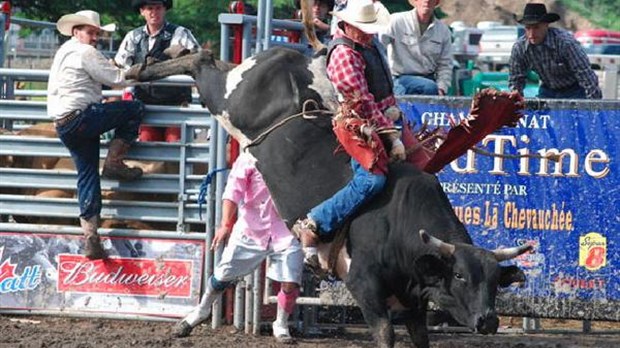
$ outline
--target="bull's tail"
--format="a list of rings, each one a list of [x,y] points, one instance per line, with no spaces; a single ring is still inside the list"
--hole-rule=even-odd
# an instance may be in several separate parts
[[[304,26],[304,32],[315,52],[319,52],[321,50],[325,47],[319,40],[316,34],[313,18],[312,7],[314,3],[314,0],[301,0],[301,4],[302,22]]]

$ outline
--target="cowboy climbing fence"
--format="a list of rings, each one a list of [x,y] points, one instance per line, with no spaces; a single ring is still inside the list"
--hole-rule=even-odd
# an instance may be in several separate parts
[[[19,129],[18,133],[6,133],[0,136],[0,216],[0,268],[7,271],[0,276],[0,307],[3,312],[26,312],[78,315],[92,315],[112,317],[138,317],[161,318],[179,316],[198,303],[205,264],[212,264],[212,255],[205,252],[205,238],[211,235],[216,204],[213,193],[216,187],[211,187],[207,195],[207,212],[201,217],[198,199],[206,171],[212,169],[218,161],[225,164],[214,151],[218,137],[218,131],[212,131],[214,119],[197,104],[187,108],[148,106],[144,125],[181,127],[180,140],[174,143],[137,143],[127,157],[145,169],[146,175],[138,181],[126,183],[103,179],[104,202],[101,217],[108,228],[101,228],[105,247],[113,259],[104,263],[84,263],[80,255],[81,241],[77,220],[78,206],[74,197],[76,173],[67,150],[56,136],[47,114],[45,102],[0,99],[0,121],[5,129]],[[47,71],[17,71],[4,69],[0,71],[5,95],[10,95],[14,80],[47,80]],[[103,140],[101,157],[105,158],[108,142]],[[199,140],[209,130],[212,136],[208,142]]]

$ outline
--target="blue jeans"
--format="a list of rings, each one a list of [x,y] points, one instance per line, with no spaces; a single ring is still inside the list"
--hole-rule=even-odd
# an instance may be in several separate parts
[[[56,128],[60,139],[70,152],[77,171],[77,191],[81,218],[87,219],[100,214],[102,208],[99,169],[100,145],[100,135],[110,130],[115,129],[115,137],[123,140],[128,143],[134,142],[137,137],[139,126],[144,115],[144,107],[141,101],[118,101],[116,102],[91,104],[76,118]]]
[[[333,196],[312,209],[308,215],[317,225],[320,234],[324,235],[328,235],[343,223],[345,219],[358,209],[362,204],[382,190],[386,182],[386,177],[383,175],[377,175],[368,171],[352,158],[351,165],[353,172],[353,177],[350,182]]]
[[[562,90],[554,90],[542,85],[539,88],[538,97],[548,99],[586,99],[586,94],[585,90],[577,83],[574,85],[569,87]]]
[[[432,75],[421,76],[415,75],[402,75],[393,77],[394,85],[394,95],[439,95],[438,87]]]

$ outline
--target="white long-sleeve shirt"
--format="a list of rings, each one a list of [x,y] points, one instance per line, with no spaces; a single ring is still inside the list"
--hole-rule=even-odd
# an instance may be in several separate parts
[[[102,97],[102,85],[115,86],[125,86],[129,84],[125,79],[123,70],[114,65],[100,52],[93,46],[81,43],[76,38],[72,38],[61,46],[54,57],[50,72],[48,83],[48,95],[47,108],[48,116],[55,119],[62,117],[66,113],[76,110],[84,110],[88,105],[100,102]]]
[[[395,76],[416,74],[417,75],[425,75],[436,74],[436,81],[439,88],[447,92],[452,80],[451,51],[451,33],[448,26],[434,17],[427,29],[422,35],[416,9],[408,11],[391,14],[389,25],[381,35],[381,40],[388,50],[388,60],[392,74]]]

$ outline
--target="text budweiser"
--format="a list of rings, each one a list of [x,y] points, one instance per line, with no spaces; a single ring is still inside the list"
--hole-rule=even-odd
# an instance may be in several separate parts
[[[191,287],[191,262],[179,260],[162,260],[123,258],[108,259],[104,262],[91,262],[78,255],[60,255],[59,270],[59,291],[96,292],[149,295],[160,296],[163,292],[169,296],[189,296]]]

